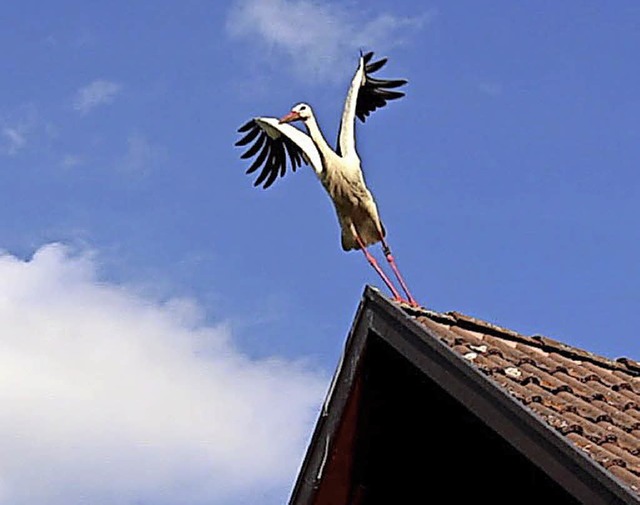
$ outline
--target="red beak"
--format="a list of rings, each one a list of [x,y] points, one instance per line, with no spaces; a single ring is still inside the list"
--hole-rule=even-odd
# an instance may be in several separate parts
[[[300,115],[298,112],[292,111],[278,120],[280,124],[285,123],[289,123],[300,119]]]

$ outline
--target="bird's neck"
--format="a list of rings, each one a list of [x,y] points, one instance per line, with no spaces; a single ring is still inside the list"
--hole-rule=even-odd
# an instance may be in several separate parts
[[[305,121],[305,126],[311,138],[325,159],[328,153],[332,153],[334,152],[327,142],[322,133],[317,123],[316,119],[312,116]]]

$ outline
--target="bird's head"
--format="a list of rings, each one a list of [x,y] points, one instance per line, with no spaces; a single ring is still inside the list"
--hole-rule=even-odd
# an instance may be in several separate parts
[[[312,112],[311,107],[307,104],[303,103],[299,103],[292,108],[290,112],[279,120],[280,123],[288,123],[300,120],[305,121],[311,117],[312,117]]]

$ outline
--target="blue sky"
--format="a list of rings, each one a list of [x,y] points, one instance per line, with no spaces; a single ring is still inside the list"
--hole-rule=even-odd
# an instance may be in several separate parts
[[[277,181],[269,190],[255,189],[235,148],[236,128],[255,115],[282,116],[299,100],[312,104],[326,136],[334,140],[347,87],[361,47],[391,59],[380,76],[408,78],[407,95],[358,125],[358,149],[396,257],[416,298],[431,309],[460,311],[528,334],[541,333],[604,355],[640,358],[639,264],[640,156],[640,3],[625,0],[606,6],[599,2],[316,2],[309,0],[156,1],[134,2],[19,2],[1,7],[0,110],[0,275],[1,368],[11,371],[0,392],[3,404],[14,406],[0,416],[0,504],[113,503],[249,503],[280,504],[288,494],[310,431],[365,284],[381,284],[358,252],[342,253],[334,210],[308,167]],[[27,454],[17,462],[6,454]]]

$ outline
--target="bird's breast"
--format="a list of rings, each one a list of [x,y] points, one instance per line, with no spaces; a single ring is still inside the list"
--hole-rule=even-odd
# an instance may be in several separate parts
[[[365,184],[359,164],[353,166],[342,163],[328,163],[322,179],[322,183],[335,205],[340,209],[348,212],[348,209],[361,205],[362,202],[370,198],[370,194]]]

